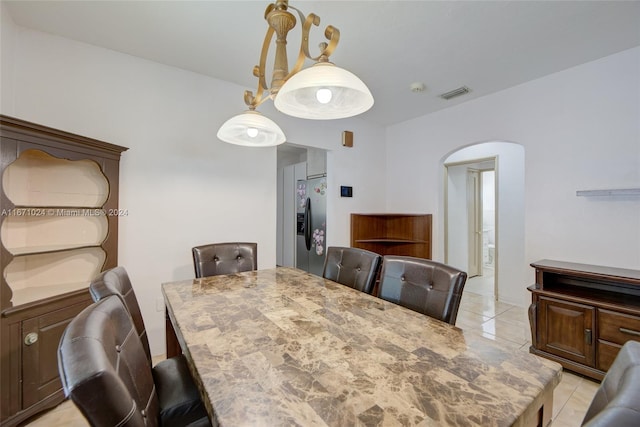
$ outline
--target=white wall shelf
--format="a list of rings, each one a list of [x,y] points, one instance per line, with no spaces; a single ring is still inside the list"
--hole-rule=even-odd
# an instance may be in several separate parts
[[[583,196],[587,197],[598,196],[640,196],[640,188],[628,188],[626,189],[613,189],[591,190],[582,190],[576,191],[576,196]]]

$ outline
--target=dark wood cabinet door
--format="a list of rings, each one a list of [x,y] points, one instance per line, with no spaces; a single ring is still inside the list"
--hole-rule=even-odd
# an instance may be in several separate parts
[[[22,387],[22,407],[27,408],[62,389],[62,385],[58,374],[57,349],[61,336],[68,323],[84,308],[91,302],[87,298],[87,301],[66,307],[22,321],[23,382]]]
[[[592,367],[594,366],[595,342],[595,309],[591,306],[544,297],[539,298],[539,332],[538,330],[539,348],[543,351]]]

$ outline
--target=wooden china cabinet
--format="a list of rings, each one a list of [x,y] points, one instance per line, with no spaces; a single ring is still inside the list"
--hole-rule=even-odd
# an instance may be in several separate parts
[[[548,260],[544,260],[531,264],[535,269],[536,283],[528,288],[532,295],[532,303],[529,309],[532,337],[531,352],[558,362],[566,368],[601,381],[622,346],[628,340],[640,341],[640,271]]]
[[[119,168],[120,155],[126,148],[42,126],[7,116],[0,116],[0,267],[2,271],[0,278],[0,425],[14,426],[41,411],[59,404],[64,398],[57,366],[57,348],[62,332],[71,319],[91,302],[88,287],[89,281],[101,271],[117,265],[118,218],[128,213],[118,208]]]

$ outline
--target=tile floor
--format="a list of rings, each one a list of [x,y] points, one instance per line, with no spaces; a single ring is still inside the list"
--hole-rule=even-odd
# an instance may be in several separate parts
[[[457,320],[457,326],[472,333],[476,333],[510,347],[517,351],[528,351],[530,344],[530,332],[526,309],[493,300],[492,296],[493,279],[487,276],[469,279],[466,285]],[[552,427],[576,427],[580,425],[589,404],[598,387],[599,383],[572,373],[565,371],[561,382],[555,390]],[[28,423],[28,427],[84,427],[88,425],[72,403],[68,401]],[[154,359],[155,364],[164,357],[160,356]]]
[[[531,340],[527,309],[493,300],[493,277],[486,276],[469,279],[465,288],[457,319],[456,325],[461,328],[472,333],[477,333],[487,338],[495,340],[520,351],[528,351]],[[554,391],[554,399],[552,427],[575,427],[580,426],[585,413],[600,383],[565,370],[561,382]]]

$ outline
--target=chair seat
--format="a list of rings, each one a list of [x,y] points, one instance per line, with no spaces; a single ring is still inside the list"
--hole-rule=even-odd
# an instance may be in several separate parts
[[[162,427],[185,426],[203,421],[205,423],[199,425],[210,426],[206,410],[201,400],[198,389],[191,376],[186,360],[183,355],[160,361],[153,367],[152,372],[160,407],[160,419]]]
[[[582,426],[587,427],[636,427],[640,425],[640,342],[634,341],[627,341],[617,355],[599,387],[585,415]]]

